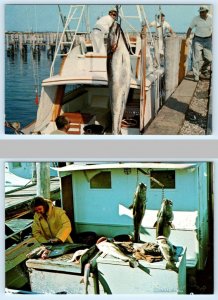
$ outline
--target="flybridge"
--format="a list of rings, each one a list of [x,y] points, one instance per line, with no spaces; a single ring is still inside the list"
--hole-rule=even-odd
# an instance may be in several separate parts
[[[55,53],[53,62],[51,67],[50,76],[54,76],[54,68],[55,62],[58,57],[62,57],[67,56],[75,45],[75,43],[81,42],[80,40],[78,41],[77,37],[80,33],[79,30],[83,19],[85,18],[86,30],[87,40],[89,40],[90,29],[89,18],[88,13],[89,13],[88,9],[88,5],[71,5],[69,11],[68,15],[64,23],[64,28],[57,45]],[[119,17],[122,22],[122,25],[124,29],[124,32],[128,30],[137,35],[143,24],[148,24],[146,16],[143,5],[135,5],[135,9],[132,10],[134,15],[128,15],[126,12],[125,5],[120,5],[119,13]],[[138,25],[136,27],[133,23]],[[130,42],[127,34],[126,36]],[[63,51],[64,48],[67,51]]]

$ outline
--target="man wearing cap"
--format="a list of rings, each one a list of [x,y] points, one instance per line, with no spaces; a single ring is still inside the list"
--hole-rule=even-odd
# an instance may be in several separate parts
[[[186,44],[188,44],[190,35],[193,29],[195,28],[195,32],[193,40],[193,66],[194,80],[199,82],[199,76],[202,78],[209,78],[209,73],[208,69],[211,64],[212,60],[212,16],[208,12],[208,6],[202,5],[199,9],[199,16],[194,17],[187,32],[186,37]],[[203,62],[201,61],[203,57]],[[199,74],[202,73],[202,75]]]
[[[104,45],[104,36],[109,33],[109,29],[113,23],[116,19],[117,15],[116,9],[111,9],[109,12],[109,14],[98,19],[93,29],[93,31],[91,34],[91,38],[93,46],[94,52],[96,52],[106,54],[106,49]]]

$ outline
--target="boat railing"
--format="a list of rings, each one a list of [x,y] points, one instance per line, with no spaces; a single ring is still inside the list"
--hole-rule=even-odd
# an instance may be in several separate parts
[[[53,76],[54,72],[54,68],[57,57],[61,57],[69,55],[68,54],[72,49],[75,43],[77,34],[81,23],[82,17],[84,13],[85,5],[71,5],[70,8],[66,21],[64,25],[64,28],[62,33],[54,55],[54,58],[51,67],[50,73],[50,77]],[[72,27],[69,26],[71,25]]]

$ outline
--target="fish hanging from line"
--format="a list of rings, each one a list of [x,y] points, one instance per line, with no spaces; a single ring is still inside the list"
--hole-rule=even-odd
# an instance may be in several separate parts
[[[173,205],[172,201],[168,199],[163,199],[160,210],[158,212],[157,216],[157,220],[154,225],[155,228],[156,226],[156,238],[161,252],[163,256],[167,263],[165,268],[178,272],[178,268],[176,266],[175,261],[177,261],[176,254],[176,247],[173,246],[168,239],[170,235],[171,231],[171,228],[175,228],[174,227],[172,223],[174,217],[172,209]]]
[[[134,242],[136,243],[140,242],[140,229],[143,218],[145,213],[146,207],[146,196],[147,186],[143,183],[139,183],[136,189],[136,191],[134,195],[133,204],[128,208],[133,208],[133,213],[134,233]]]
[[[167,238],[169,238],[171,232],[171,228],[174,228],[174,226],[172,223],[174,217],[172,209],[173,205],[173,203],[171,200],[167,199],[163,199],[160,210],[158,212],[157,216],[157,220],[154,225],[155,228],[156,226],[156,238],[160,237],[158,236],[163,236]]]
[[[108,82],[110,98],[112,119],[112,134],[116,135],[120,134],[121,128],[121,124],[128,97],[130,87],[131,75],[131,71],[130,56],[126,40],[123,32],[120,26],[117,22],[114,22],[110,28],[108,36],[107,49],[107,70]]]

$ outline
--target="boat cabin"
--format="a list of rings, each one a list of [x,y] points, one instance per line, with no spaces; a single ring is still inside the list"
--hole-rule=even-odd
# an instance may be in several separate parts
[[[85,164],[74,164],[58,169],[61,182],[61,193],[63,207],[69,215],[73,225],[73,234],[88,231],[93,231],[102,236],[112,237],[122,234],[134,234],[132,209],[128,209],[133,202],[133,198],[137,185],[141,182],[147,185],[147,200],[146,211],[141,225],[140,240],[148,242],[155,242],[156,238],[154,224],[157,219],[157,213],[160,208],[163,197],[172,200],[174,217],[173,222],[175,228],[171,230],[171,234],[169,240],[176,246],[180,246],[187,248],[186,261],[187,259],[186,267],[193,268],[203,269],[207,259],[207,255],[209,238],[209,229],[208,218],[211,212],[211,189],[212,171],[210,163],[202,162],[197,163],[107,163]]]

